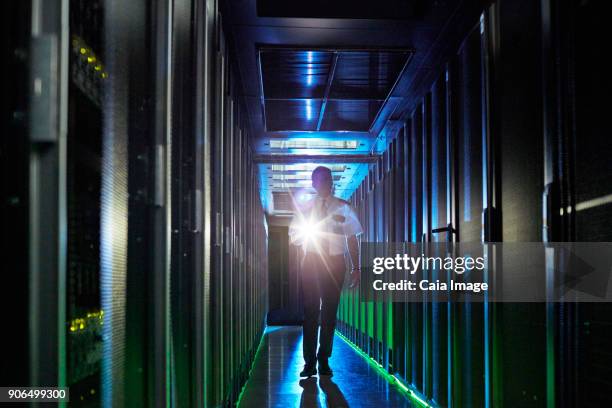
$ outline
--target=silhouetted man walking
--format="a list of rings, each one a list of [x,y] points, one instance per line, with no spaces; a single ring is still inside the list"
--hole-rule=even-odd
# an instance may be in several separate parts
[[[360,278],[359,255],[359,244],[356,237],[364,231],[355,213],[348,202],[333,196],[333,180],[331,170],[320,165],[312,172],[312,184],[317,193],[316,197],[298,208],[290,227],[289,233],[293,244],[301,246],[304,252],[301,271],[304,305],[303,340],[303,352],[305,364],[300,376],[307,377],[317,374],[316,363],[318,359],[320,375],[333,375],[332,371],[328,363],[332,350],[337,311],[346,269],[344,254],[348,251],[352,265],[351,287],[357,286]],[[319,346],[317,353],[317,339]]]

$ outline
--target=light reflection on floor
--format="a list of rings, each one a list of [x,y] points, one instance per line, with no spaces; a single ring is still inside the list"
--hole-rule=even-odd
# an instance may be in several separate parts
[[[274,327],[267,330],[265,338],[243,395],[240,408],[289,407],[321,408],[326,407],[338,408],[345,407],[371,407],[375,408],[394,407],[412,407],[409,401],[400,394],[361,357],[337,336],[334,342],[334,351],[330,363],[335,372],[333,377],[312,377],[308,379],[299,379],[299,373],[303,367],[302,352],[302,338],[301,327],[288,327],[278,328]]]

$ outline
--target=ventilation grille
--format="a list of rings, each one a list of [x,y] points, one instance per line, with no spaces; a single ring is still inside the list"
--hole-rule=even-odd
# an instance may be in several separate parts
[[[275,212],[292,212],[294,209],[293,202],[290,194],[285,192],[273,192],[273,204]]]

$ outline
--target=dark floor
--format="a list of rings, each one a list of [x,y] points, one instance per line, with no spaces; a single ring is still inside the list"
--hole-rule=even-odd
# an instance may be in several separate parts
[[[303,367],[302,352],[302,338],[301,327],[268,327],[266,334],[241,400],[240,408],[289,407],[328,407],[332,408],[347,407],[413,407],[411,403],[370,366],[368,362],[336,335],[334,349],[330,364],[334,371],[334,377],[315,377],[300,380],[299,373]]]

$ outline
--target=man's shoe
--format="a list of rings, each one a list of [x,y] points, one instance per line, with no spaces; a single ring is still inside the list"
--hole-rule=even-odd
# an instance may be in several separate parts
[[[315,365],[313,364],[307,364],[303,367],[305,368],[300,372],[300,377],[309,377],[313,376],[317,374],[317,370]]]
[[[333,376],[333,372],[331,368],[328,363],[328,359],[321,359],[323,360],[319,360],[319,365],[318,363],[319,370],[319,374],[322,376]]]

